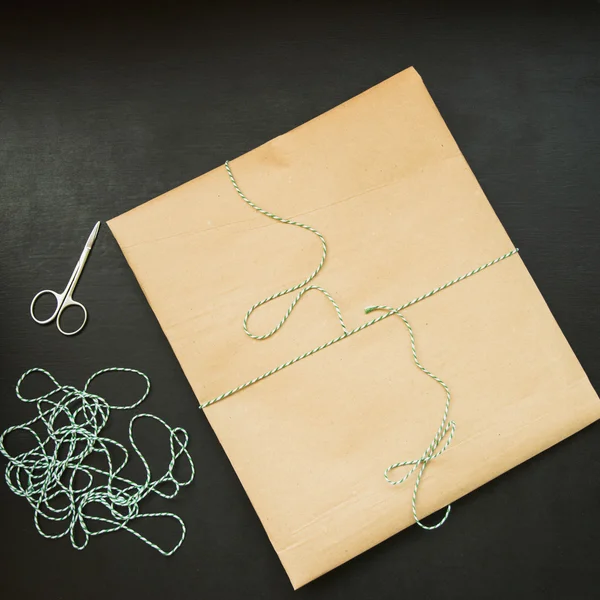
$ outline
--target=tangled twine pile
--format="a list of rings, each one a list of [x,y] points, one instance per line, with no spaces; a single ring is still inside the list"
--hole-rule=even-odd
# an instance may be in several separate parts
[[[90,537],[121,530],[129,532],[165,556],[173,554],[183,542],[186,530],[183,520],[172,512],[144,513],[140,511],[140,502],[153,493],[165,498],[174,498],[182,487],[188,485],[194,477],[194,467],[187,448],[188,436],[184,429],[170,426],[157,416],[145,413],[134,415],[129,423],[129,442],[145,468],[145,480],[139,484],[121,474],[129,459],[129,452],[121,443],[101,435],[112,410],[133,409],[145,400],[150,390],[150,381],[146,375],[134,369],[118,368],[103,369],[90,377],[82,390],[59,384],[51,374],[39,367],[26,371],[17,383],[16,394],[21,401],[35,404],[38,415],[25,423],[8,428],[0,436],[0,451],[8,460],[5,476],[7,484],[14,493],[26,499],[34,510],[34,523],[39,533],[50,540],[68,536],[74,548],[81,550],[87,546]],[[166,473],[153,480],[149,464],[135,442],[133,433],[134,423],[143,418],[155,420],[169,432],[171,457]],[[137,374],[145,380],[146,388],[141,398],[129,406],[112,406],[103,398],[88,391],[91,381],[108,372],[125,372]],[[135,520],[167,517],[177,521],[181,529],[179,541],[167,551],[131,527]],[[23,382],[31,373],[40,373],[48,377],[54,387],[47,394],[33,398],[26,398],[20,393]],[[13,455],[6,448],[5,441],[8,436],[17,433],[33,442],[31,449]],[[180,481],[174,475],[175,465],[181,456],[186,457],[191,472],[188,480]],[[94,465],[90,459],[99,455],[105,464],[104,469]],[[169,484],[173,491],[165,492],[163,484]],[[121,454],[121,460],[115,465],[115,454]],[[57,529],[58,533],[50,533],[45,529]]]

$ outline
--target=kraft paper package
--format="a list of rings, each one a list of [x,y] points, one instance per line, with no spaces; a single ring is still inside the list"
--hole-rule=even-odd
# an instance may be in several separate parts
[[[416,71],[410,68],[330,111],[229,163],[243,194],[268,212],[315,227],[327,241],[327,260],[311,284],[324,288],[336,301],[349,330],[374,318],[363,311],[372,304],[397,307],[512,250],[515,245],[502,227]],[[255,509],[295,589],[413,524],[411,501],[416,473],[401,485],[391,486],[383,476],[391,463],[420,459],[440,425],[446,399],[444,390],[414,365],[408,330],[395,315],[314,354],[206,408],[205,413]],[[302,297],[279,332],[265,340],[250,339],[241,326],[245,314],[256,302],[304,281],[318,266],[322,252],[320,240],[309,230],[280,223],[255,210],[240,198],[223,166],[112,220],[109,224],[201,405],[342,334],[335,308],[324,294],[313,290]],[[447,383],[452,395],[449,418],[456,423],[456,433],[446,451],[428,464],[418,489],[417,512],[422,519],[600,418],[600,401],[517,253],[475,275],[402,311],[413,329],[420,362]],[[282,320],[296,292],[262,305],[252,314],[247,327],[258,336],[269,331]],[[407,471],[406,467],[389,473],[398,480]]]

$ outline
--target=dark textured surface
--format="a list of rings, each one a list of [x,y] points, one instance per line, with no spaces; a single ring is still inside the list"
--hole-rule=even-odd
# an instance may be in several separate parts
[[[600,544],[600,425],[594,425],[456,503],[452,516],[441,530],[428,534],[413,527],[295,593],[227,460],[203,415],[162,333],[107,227],[102,230],[75,295],[90,311],[90,321],[81,336],[65,339],[53,326],[39,327],[27,316],[32,295],[41,288],[62,289],[94,221],[111,218],[250,149],[332,107],[412,64],[417,68],[591,380],[599,389],[600,279],[600,3],[591,1],[522,12],[508,7],[405,9],[396,3],[342,4],[343,10],[325,4],[239,10],[228,4],[208,13],[199,8],[162,13],[147,5],[138,10],[117,8],[100,15],[53,6],[41,14],[30,6],[3,16],[0,26],[0,219],[1,429],[32,413],[14,399],[13,387],[21,372],[32,366],[45,366],[62,382],[82,385],[90,373],[109,364],[136,367],[150,374],[154,389],[145,409],[189,430],[198,479],[172,503],[150,502],[150,509],[172,508],[186,520],[189,537],[176,555],[167,560],[125,533],[93,539],[85,552],[75,552],[65,540],[47,541],[34,532],[30,508],[0,485],[0,530],[4,536],[2,597],[75,599],[120,598],[596,598]],[[136,387],[121,379],[113,386],[123,400]],[[127,416],[119,415],[110,433],[123,439]],[[149,444],[149,457],[163,464],[165,448]],[[169,532],[151,532],[167,543]]]

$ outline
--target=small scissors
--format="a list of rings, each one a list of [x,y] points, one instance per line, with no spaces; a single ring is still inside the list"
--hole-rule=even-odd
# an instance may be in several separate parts
[[[80,257],[64,291],[60,294],[52,290],[43,290],[36,294],[31,302],[30,311],[31,316],[35,322],[42,325],[47,324],[56,319],[57,327],[62,334],[68,336],[74,335],[83,329],[87,321],[87,311],[83,304],[73,300],[72,296],[94,243],[96,239],[101,223],[97,222],[90,234]],[[62,329],[60,323],[61,317],[66,309],[74,305],[83,311],[83,321],[80,326],[76,330],[68,332]],[[51,316],[45,320],[41,320],[36,317],[34,313],[34,307],[39,298],[45,294],[50,294],[54,296],[57,302],[56,308]]]

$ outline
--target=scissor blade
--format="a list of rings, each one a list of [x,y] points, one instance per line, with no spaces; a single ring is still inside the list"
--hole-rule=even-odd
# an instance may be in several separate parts
[[[101,223],[102,222],[98,221],[91,232],[85,245],[85,248],[90,249],[91,249],[96,239]]]
[[[91,232],[79,259],[75,267],[70,279],[64,292],[67,298],[72,298],[72,294],[82,272],[97,236],[101,223],[102,222],[97,222]]]

